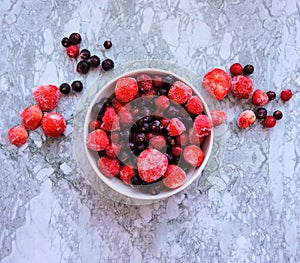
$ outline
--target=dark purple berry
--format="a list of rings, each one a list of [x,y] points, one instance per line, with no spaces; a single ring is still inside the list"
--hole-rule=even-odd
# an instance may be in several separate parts
[[[83,60],[84,61],[81,61],[77,64],[77,68],[76,69],[79,74],[87,74],[90,68],[89,63],[87,61]]]
[[[266,93],[270,101],[275,99],[276,97],[276,93],[273,91],[270,91],[266,92]]]
[[[164,82],[169,83],[167,84],[172,84],[176,81],[175,80],[174,76],[168,74],[168,76],[167,74],[164,78]]]
[[[90,51],[86,49],[82,49],[80,52],[80,58],[84,60],[85,60],[89,59],[91,54],[90,55]]]
[[[142,131],[145,132],[149,130],[150,124],[146,122],[144,123],[143,124],[141,128]]]
[[[143,181],[136,173],[131,179],[131,184],[134,185],[141,185]]]
[[[110,59],[105,59],[104,62],[103,60],[101,65],[103,70],[106,71],[110,70],[114,68],[114,62]]]
[[[243,72],[244,74],[249,75],[253,73],[254,72],[254,68],[253,65],[246,65],[245,67],[244,65]]]
[[[70,92],[71,88],[69,84],[67,83],[62,83],[59,88],[61,93],[66,94],[68,94]]]
[[[94,55],[92,56],[88,59],[88,62],[90,66],[95,68],[99,66],[100,64],[100,58],[98,56]]]
[[[135,136],[135,141],[138,143],[142,143],[146,141],[146,137],[144,133],[140,133]]]
[[[81,37],[79,33],[72,33],[69,37],[70,43],[76,45],[80,43],[81,41]]]
[[[66,48],[70,46],[71,45],[70,41],[68,37],[64,37],[61,41],[62,46],[64,46]]]
[[[267,115],[267,110],[265,108],[261,107],[259,109],[258,107],[255,114],[256,114],[257,119],[265,119]]]
[[[273,114],[273,118],[274,116],[276,120],[278,120],[282,119],[283,115],[283,114],[280,110],[276,110]]]
[[[171,146],[174,146],[176,144],[175,139],[170,136],[167,136],[166,139],[166,143]]]
[[[106,40],[103,45],[106,49],[110,49],[112,46],[112,42],[110,40]]]
[[[83,85],[81,81],[77,80],[75,81],[71,84],[71,86],[73,91],[78,92],[82,91],[83,87]]]
[[[159,88],[158,92],[158,96],[165,95],[165,97],[168,93],[168,90],[164,87],[160,88]]]
[[[161,124],[158,120],[154,120],[151,124],[150,129],[155,132],[158,132],[160,129]]]

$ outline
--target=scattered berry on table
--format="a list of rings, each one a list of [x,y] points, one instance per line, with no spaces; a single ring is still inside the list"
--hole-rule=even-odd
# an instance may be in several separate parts
[[[115,94],[117,99],[122,102],[127,103],[135,98],[138,92],[138,85],[136,79],[129,77],[123,77],[118,80],[115,87]]]
[[[266,116],[265,120],[263,122],[264,127],[269,128],[271,128],[275,126],[276,124],[276,118],[273,116]]]
[[[198,134],[200,137],[205,136],[206,136],[210,135],[212,128],[213,125],[211,121],[208,117],[207,115],[199,115],[195,118],[193,126],[195,130]]]
[[[67,83],[62,83],[59,88],[60,92],[67,95],[68,94],[70,93],[71,88],[69,84]]]
[[[172,165],[169,165],[165,175],[163,177],[163,184],[167,187],[171,189],[174,189],[184,185],[184,184],[186,180],[186,174],[179,166],[170,164]]]
[[[152,79],[149,75],[145,74],[142,74],[138,76],[137,79],[138,84],[139,88],[142,92],[144,92],[148,91],[152,89]]]
[[[243,73],[247,75],[251,75],[254,71],[254,66],[252,65],[245,65],[243,69]]]
[[[284,89],[286,90],[282,90],[280,96],[280,98],[284,101],[288,101],[292,98],[293,94],[291,90],[289,89]]]
[[[101,128],[101,124],[99,120],[94,120],[90,121],[88,125],[88,129],[90,132]]]
[[[83,49],[81,50],[79,55],[81,59],[86,60],[90,58],[91,54],[89,50],[87,49]]]
[[[173,83],[168,93],[168,97],[175,102],[179,104],[183,104],[186,103],[191,96],[192,94],[192,90],[188,85],[181,81],[177,81]]]
[[[82,91],[83,87],[83,85],[81,81],[77,80],[76,80],[72,82],[71,86],[73,91],[78,92]]]
[[[266,93],[270,101],[275,99],[276,97],[276,93],[273,91],[270,91],[266,92]]]
[[[248,77],[241,75],[240,75],[232,78],[231,86],[231,90],[234,95],[239,98],[246,99],[251,97],[253,88],[253,84],[252,80]]]
[[[21,145],[25,144],[28,138],[28,134],[26,128],[22,125],[18,125],[9,129],[8,134],[9,139],[11,143],[17,146],[21,146]]]
[[[259,107],[258,109],[257,107],[255,114],[257,119],[265,119],[267,115],[267,110],[263,107]]]
[[[76,69],[76,71],[80,74],[87,74],[89,72],[90,66],[88,62],[84,60],[83,60],[79,62],[78,63]]]
[[[78,57],[79,53],[79,47],[76,45],[69,45],[71,46],[67,47],[66,51],[67,55],[71,58],[75,58]]]
[[[273,114],[273,118],[274,116],[276,120],[278,120],[282,119],[283,115],[283,114],[280,110],[276,110]]]
[[[29,130],[34,130],[38,128],[40,124],[42,117],[42,112],[39,106],[37,105],[33,105],[26,108],[21,112],[20,117],[21,115],[23,125]]]
[[[106,149],[106,148],[109,144],[110,143],[107,135],[105,131],[101,129],[96,129],[88,134],[86,140],[86,144],[88,149],[90,149],[94,151],[102,151]]]
[[[263,106],[269,101],[269,97],[268,97],[267,93],[266,93],[263,91],[259,89],[258,89],[254,91],[252,97],[252,104],[258,106]]]
[[[241,113],[238,119],[237,123],[239,127],[244,129],[249,127],[250,126],[255,122],[256,118],[256,117],[255,113],[251,110],[246,110]]]
[[[108,177],[113,177],[119,174],[120,170],[120,165],[119,161],[115,158],[110,158],[106,156],[103,156],[99,158],[97,165],[101,173]]]
[[[110,49],[112,46],[112,42],[110,40],[106,40],[103,45],[106,49]]]
[[[201,148],[195,145],[190,145],[186,147],[185,146],[183,153],[184,160],[192,166],[195,167],[197,167],[201,165],[204,159],[204,153],[201,149]]]
[[[57,105],[60,97],[60,92],[58,87],[54,85],[40,85],[33,90],[33,95],[37,103],[43,111],[50,111],[54,109]]]
[[[74,45],[76,45],[80,43],[81,41],[81,35],[78,33],[71,33],[69,37],[70,43]]]
[[[230,73],[234,76],[238,75],[242,75],[243,73],[243,68],[241,64],[239,63],[235,63],[231,65],[230,69]]]
[[[191,96],[188,101],[186,107],[188,112],[193,114],[197,114],[197,115],[202,113],[203,109],[203,105],[201,99],[197,96]]]
[[[169,130],[169,134],[172,136],[177,136],[181,134],[186,131],[186,128],[184,124],[180,119],[176,118],[172,118],[170,121],[168,128]]]
[[[52,112],[50,113],[45,113],[41,121],[41,126],[44,133],[47,137],[57,138],[62,135],[66,128],[66,123],[64,117],[59,113]]]
[[[214,127],[217,126],[218,126],[225,122],[225,121],[227,117],[226,112],[225,112],[221,110],[211,110],[210,113],[212,118],[212,122]]]
[[[70,41],[68,37],[63,37],[65,38],[62,38],[61,42],[62,46],[64,46],[66,48],[70,46],[71,45]]]
[[[100,64],[100,58],[96,55],[92,55],[94,56],[91,56],[88,60],[89,65],[94,68],[98,67]]]
[[[104,71],[106,71],[110,70],[114,68],[114,64],[113,60],[110,59],[106,59],[102,61],[101,66]]]
[[[130,185],[132,179],[135,174],[135,169],[133,167],[125,165],[123,165],[120,170],[120,177],[123,182],[128,185]]]

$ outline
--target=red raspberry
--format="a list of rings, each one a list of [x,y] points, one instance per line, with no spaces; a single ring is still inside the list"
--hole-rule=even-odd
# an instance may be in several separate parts
[[[247,111],[242,112],[239,117],[237,123],[239,127],[244,129],[250,126],[255,122],[256,118],[256,116],[254,112],[250,110],[245,110]]]
[[[182,151],[181,147],[176,145],[177,146],[173,146],[172,149],[172,154],[175,156],[180,156]]]
[[[128,77],[123,77],[118,80],[115,87],[115,94],[117,99],[122,102],[127,103],[135,98],[138,92],[138,86],[137,82],[134,78]]]
[[[184,132],[179,136],[176,136],[176,144],[179,145],[183,145],[183,146],[188,144],[189,139],[187,134],[188,133]]]
[[[213,125],[214,127],[217,126],[221,125],[225,121],[227,117],[226,112],[225,112],[221,110],[211,110],[210,112],[212,119]]]
[[[172,136],[177,136],[181,134],[186,131],[186,128],[184,124],[177,118],[172,118],[170,121],[168,128],[169,130],[169,134]]]
[[[248,77],[241,75],[240,75],[232,78],[231,86],[231,90],[234,95],[239,98],[246,99],[251,97],[253,88],[253,84],[252,80]]]
[[[163,128],[167,128],[167,127],[169,124],[170,120],[166,118],[162,118],[160,121],[160,122],[163,127]]]
[[[109,140],[107,135],[106,132],[101,129],[98,129],[88,134],[86,141],[87,148],[94,151],[102,151],[106,149],[106,148],[109,144]]]
[[[120,170],[120,164],[118,160],[114,158],[110,158],[105,156],[101,156],[103,157],[99,158],[97,165],[100,172],[104,175],[108,177],[113,177],[119,174]]]
[[[26,143],[28,136],[28,134],[26,128],[22,125],[18,125],[9,129],[8,134],[9,139],[12,145],[13,144],[17,146],[20,146]]]
[[[109,131],[118,130],[120,129],[119,124],[119,118],[116,113],[113,107],[107,107],[106,109],[103,117],[102,120],[101,128],[104,130]]]
[[[238,75],[242,75],[243,71],[243,68],[241,64],[239,63],[235,63],[231,65],[230,69],[230,73],[234,76]]]
[[[255,90],[252,96],[252,104],[259,106],[263,106],[264,105],[269,101],[269,97],[268,97],[267,93],[266,93],[259,89],[258,89],[256,90]]]
[[[212,123],[210,119],[205,115],[199,115],[195,118],[193,127],[200,137],[206,136],[210,135],[212,128]]]
[[[95,131],[93,130],[99,129],[101,128],[101,124],[100,121],[96,120],[93,120],[89,122],[88,126],[88,130],[91,131]]]
[[[121,179],[125,184],[130,185],[131,183],[131,178],[135,175],[135,171],[133,167],[125,165],[121,167],[120,172],[120,177]]]
[[[200,137],[197,132],[196,132],[194,128],[190,128],[189,131],[189,133],[188,138],[190,143],[193,144],[197,145],[201,145],[205,137],[205,136]]]
[[[119,153],[121,149],[121,145],[116,143],[113,143],[109,144],[106,148],[106,152],[107,156],[112,158],[116,158]]]
[[[161,149],[166,146],[166,139],[165,137],[161,135],[159,135],[151,137],[150,141],[149,142],[152,147],[152,148]]]
[[[155,100],[155,104],[157,108],[164,110],[168,108],[170,103],[169,100],[169,98],[163,95],[160,96]]]
[[[181,81],[178,81],[174,82],[170,89],[168,93],[168,97],[175,102],[179,104],[183,104],[186,103],[191,96],[192,94],[192,90],[188,85]]]
[[[152,89],[152,80],[150,76],[146,74],[142,74],[137,77],[138,86],[141,91],[144,92],[148,91]]]
[[[197,115],[202,113],[203,109],[203,105],[201,99],[197,96],[194,96],[190,97],[190,98],[187,103],[187,110],[188,112],[193,114],[197,114]]]
[[[185,183],[186,179],[186,174],[179,166],[175,165],[169,165],[165,175],[163,177],[163,184],[167,187],[171,189],[173,189],[177,188],[181,186]]]
[[[162,176],[164,175],[167,169],[168,165],[168,160],[166,156],[159,151],[155,149],[146,149],[139,155],[137,163],[139,175],[141,179],[147,182],[153,182],[157,180]]]
[[[225,96],[227,96],[230,91],[230,76],[223,70],[218,68],[214,68],[205,75],[203,79],[202,85],[205,90],[214,98],[218,100],[222,100]]]
[[[188,163],[192,166],[197,167],[201,165],[203,161],[204,157],[205,156],[203,150],[202,152],[201,148],[195,145],[190,145],[186,147],[185,148],[183,152],[183,156],[186,162]]]
[[[37,129],[40,124],[42,117],[42,112],[39,106],[38,105],[34,105],[26,108],[22,111],[20,115],[22,119],[22,122],[27,129],[29,130],[33,130]]]
[[[289,101],[291,99],[293,95],[291,90],[289,89],[284,89],[286,90],[282,90],[280,96],[280,98],[284,101]]]
[[[275,126],[277,121],[276,122],[276,118],[273,116],[266,116],[265,120],[263,122],[264,127],[269,128],[271,128]]]
[[[123,126],[128,127],[132,125],[133,123],[133,119],[134,121],[132,114],[124,108],[123,110],[122,110],[118,113],[120,122]]]
[[[113,99],[112,101],[112,105],[114,108],[116,113],[120,113],[118,112],[122,110],[125,108],[125,103],[123,103],[117,100],[118,99]]]
[[[78,57],[79,53],[79,47],[76,45],[70,45],[66,50],[67,55],[71,58],[75,58]]]
[[[155,75],[153,78],[153,83],[155,87],[159,88],[163,86],[163,84],[162,77],[158,75]]]
[[[41,85],[37,87],[36,87],[33,92],[34,97],[39,106],[40,106],[41,110],[46,111],[50,111],[54,109],[57,105],[60,97],[60,92],[58,87],[53,85]]]
[[[50,113],[45,113],[41,121],[41,126],[44,133],[47,137],[57,138],[65,131],[66,127],[66,123],[64,118],[60,113],[56,113],[52,112]]]

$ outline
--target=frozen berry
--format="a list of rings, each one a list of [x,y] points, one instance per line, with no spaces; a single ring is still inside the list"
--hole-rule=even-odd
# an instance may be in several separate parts
[[[175,77],[169,74],[165,75],[163,79],[165,83],[172,85],[175,81]]]
[[[60,92],[58,87],[54,85],[40,85],[33,90],[33,94],[36,101],[40,107],[42,111],[50,111],[54,109],[57,105],[60,97]]]
[[[213,126],[218,126],[225,122],[225,121],[227,117],[226,112],[225,112],[221,110],[211,110],[210,113],[212,118]]]
[[[96,55],[91,56],[88,60],[88,62],[90,66],[95,68],[99,66],[100,64],[100,58]]]
[[[163,95],[167,96],[168,93],[168,89],[164,88],[166,87],[162,87],[158,89],[158,94],[159,96]]]
[[[146,135],[143,133],[138,133],[135,137],[135,142],[138,143],[144,143],[146,140]]]
[[[253,105],[262,106],[266,104],[269,100],[269,98],[267,94],[261,90],[259,89],[258,89],[254,91],[252,97],[252,103]]]
[[[69,45],[71,46],[67,47],[66,51],[67,55],[71,58],[75,58],[78,57],[79,53],[79,47],[76,45]]]
[[[232,64],[230,68],[230,72],[233,76],[240,75],[243,73],[243,68],[241,64],[239,63],[236,63]]]
[[[119,174],[120,170],[120,164],[118,160],[114,158],[110,158],[105,156],[101,156],[103,157],[100,157],[97,163],[98,168],[100,172],[104,175],[108,177],[113,177]]]
[[[38,128],[40,124],[42,117],[42,112],[39,106],[38,105],[34,105],[26,108],[21,112],[20,117],[21,115],[23,125],[29,130],[34,130]]]
[[[187,145],[189,140],[188,135],[186,132],[183,132],[180,136],[176,136],[175,141],[176,139],[176,144],[180,146],[184,146]]]
[[[69,38],[68,37],[64,37],[61,41],[62,46],[66,47],[65,48],[69,47],[71,43],[70,42]]]
[[[71,89],[70,85],[67,83],[62,83],[59,88],[61,93],[65,94],[69,94],[69,93]]]
[[[163,184],[167,187],[171,189],[174,189],[184,185],[184,184],[186,180],[186,174],[179,166],[175,165],[169,165],[165,175],[163,177]]]
[[[72,82],[71,86],[73,91],[78,92],[82,91],[83,87],[83,85],[81,81],[77,80],[76,80]]]
[[[250,98],[252,94],[253,87],[253,83],[251,79],[245,76],[241,75],[240,75],[232,78],[231,89],[232,92],[236,97],[244,99]]]
[[[110,70],[114,68],[114,62],[110,59],[106,59],[104,60],[103,60],[101,65],[103,70],[106,71]]]
[[[103,123],[101,124],[101,128],[107,131],[119,130],[120,129],[119,124],[119,118],[115,111],[113,107],[112,108],[111,106],[106,108],[104,115],[102,119]]]
[[[59,113],[52,112],[50,113],[45,113],[41,121],[41,126],[44,133],[47,137],[57,138],[65,131],[66,127],[66,123],[64,117]]]
[[[172,154],[175,156],[180,156],[182,151],[182,150],[180,146],[173,146],[172,149]]]
[[[81,42],[81,35],[78,33],[72,33],[71,35],[70,33],[69,39],[71,44],[77,45],[78,44]]]
[[[282,119],[283,115],[283,114],[280,110],[276,110],[273,114],[273,118],[274,116],[276,120],[278,120]]]
[[[207,117],[209,116],[203,115],[199,115],[195,118],[193,126],[196,132],[197,132],[200,137],[205,136],[211,135],[210,134],[212,129],[212,125],[213,127],[211,120]]]
[[[112,46],[112,42],[110,40],[106,40],[103,45],[106,49],[110,49]]]
[[[224,70],[217,68],[212,69],[212,70],[205,74],[202,83],[203,88],[214,98],[218,100],[222,100],[225,96],[227,96],[230,91],[230,77]]]
[[[259,107],[258,109],[257,107],[255,114],[257,119],[265,119],[267,115],[267,110],[265,108],[261,107]]]
[[[145,92],[151,90],[152,86],[152,79],[149,75],[145,74],[142,74],[138,76],[137,79],[138,84],[139,88],[142,92]]]
[[[21,145],[25,144],[28,138],[28,134],[26,128],[22,125],[18,125],[9,129],[8,134],[9,139],[11,143],[17,146],[21,146]]]
[[[181,81],[178,81],[174,82],[170,89],[168,93],[168,97],[175,102],[179,104],[183,104],[186,103],[191,96],[192,94],[192,90],[188,85]]]
[[[121,167],[120,172],[120,177],[123,182],[128,185],[132,184],[131,183],[131,180],[135,174],[135,172],[134,168],[130,166],[125,165]]]
[[[265,120],[263,122],[264,127],[269,128],[271,128],[275,126],[276,124],[276,118],[273,116],[266,116]]]
[[[172,118],[170,121],[168,128],[169,130],[169,134],[172,136],[177,136],[181,134],[186,131],[186,128],[184,124],[177,118]]]
[[[158,136],[153,136],[150,140],[149,142],[152,147],[152,148],[161,149],[165,147],[166,145],[166,141],[165,137],[161,135],[156,135]]]
[[[112,158],[116,158],[120,152],[121,148],[121,145],[120,144],[113,143],[109,144],[106,148],[106,153],[108,157]]]
[[[164,95],[157,97],[155,101],[155,104],[158,109],[164,110],[168,108],[170,104],[169,98]]]
[[[291,99],[293,95],[291,90],[289,89],[284,89],[286,90],[282,90],[280,96],[280,98],[284,101],[289,101]]]
[[[205,137],[205,136],[200,137],[198,133],[196,132],[194,128],[190,128],[189,131],[188,135],[188,139],[191,144],[200,145],[201,145],[202,139],[206,138]]]
[[[242,112],[239,117],[237,123],[239,127],[244,129],[249,127],[250,126],[255,122],[256,118],[256,116],[252,110],[247,110],[243,112]]]
[[[119,117],[120,119],[120,123],[125,127],[130,127],[132,125],[133,121],[133,117],[131,113],[125,109],[122,109],[122,110],[118,112]]]
[[[96,129],[87,135],[86,142],[87,148],[94,151],[101,151],[106,149],[106,148],[109,144],[109,140],[107,135],[105,131],[101,129]]]
[[[99,120],[93,120],[91,121],[90,121],[88,125],[88,129],[89,131],[93,131],[101,128],[101,124]]]
[[[155,120],[151,123],[150,128],[150,130],[154,132],[159,132],[160,128],[161,128],[161,124],[159,120]]]
[[[253,73],[254,72],[254,68],[253,65],[245,65],[243,69],[243,73],[247,75],[249,75]]]
[[[83,60],[79,62],[78,63],[76,69],[76,71],[80,74],[87,74],[90,68],[90,66],[88,62],[84,60]]]
[[[187,111],[190,113],[195,114],[197,115],[202,113],[203,109],[203,105],[201,99],[197,96],[194,96],[190,97],[190,98],[187,103]]]
[[[270,91],[266,92],[266,93],[270,101],[275,99],[276,97],[276,93],[273,91]]]
[[[155,75],[153,78],[153,83],[155,87],[160,88],[164,85],[163,84],[162,77],[159,75]]]
[[[117,99],[122,102],[126,103],[134,99],[136,96],[138,92],[138,86],[137,82],[134,78],[128,77],[124,77],[119,79],[118,80],[115,87],[115,94]]]
[[[201,165],[204,159],[204,153],[201,149],[201,148],[195,145],[190,145],[186,147],[185,146],[183,153],[184,160],[192,166],[197,167]]]
[[[168,165],[168,160],[166,156],[159,151],[155,149],[146,149],[138,156],[138,160],[137,163],[139,175],[141,179],[147,182],[153,182],[157,180],[164,175],[167,169]]]
[[[81,59],[86,60],[90,58],[91,54],[89,50],[87,49],[83,49],[81,50],[79,55]]]

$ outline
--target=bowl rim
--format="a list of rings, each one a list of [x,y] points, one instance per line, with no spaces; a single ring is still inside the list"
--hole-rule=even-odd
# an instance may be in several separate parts
[[[185,182],[182,186],[174,189],[170,189],[166,192],[154,195],[138,192],[143,195],[138,196],[134,193],[124,191],[115,185],[113,178],[107,177],[100,172],[94,159],[91,155],[90,151],[87,147],[86,143],[86,139],[88,134],[88,128],[89,118],[91,115],[93,105],[98,102],[102,92],[106,90],[110,86],[118,80],[118,79],[136,74],[147,73],[147,72],[151,74],[155,73],[164,74],[169,74],[173,76],[178,80],[182,81],[192,88],[193,92],[201,99],[205,113],[211,120],[211,116],[209,108],[206,103],[206,102],[198,90],[188,81],[182,77],[171,71],[157,68],[148,68],[146,67],[125,72],[119,75],[107,82],[104,86],[100,87],[94,98],[91,102],[85,116],[83,131],[83,139],[85,151],[88,160],[94,171],[100,179],[103,182],[109,187],[115,191],[127,197],[133,198],[137,200],[149,200],[153,201],[163,199],[171,196],[187,188],[191,184],[198,178],[200,177],[202,172],[206,166],[211,154],[212,150],[214,135],[213,128],[209,136],[209,140],[207,152],[201,165],[196,170],[197,175],[193,174],[189,181]]]

